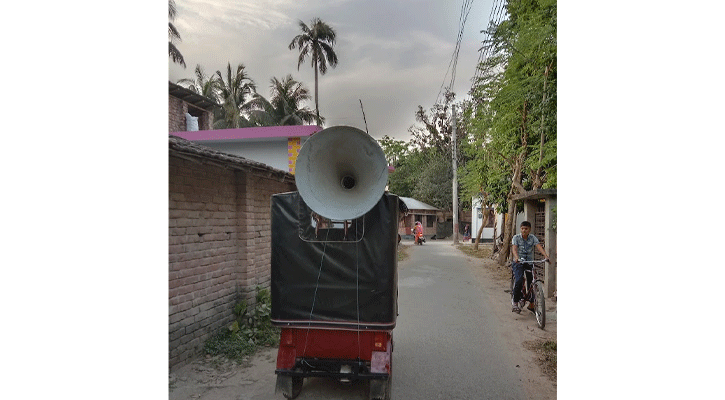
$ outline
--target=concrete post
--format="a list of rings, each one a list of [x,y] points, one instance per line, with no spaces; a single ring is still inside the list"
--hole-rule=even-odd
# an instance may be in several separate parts
[[[553,228],[553,210],[556,206],[557,203],[556,198],[547,198],[545,205],[545,225],[546,229],[545,242],[545,249],[550,258],[550,263],[545,264],[544,288],[546,297],[552,297],[556,289],[557,252],[556,241],[556,232]]]
[[[457,144],[456,131],[456,106],[452,104],[452,143],[453,147],[452,168],[453,172],[452,187],[453,195],[452,193],[453,209],[453,244],[456,245],[459,243],[458,238],[459,227],[458,210],[458,201],[459,203],[458,194],[457,163],[457,149],[456,142]]]

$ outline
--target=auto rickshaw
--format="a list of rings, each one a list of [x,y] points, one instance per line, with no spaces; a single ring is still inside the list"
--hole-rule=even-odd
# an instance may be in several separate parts
[[[277,376],[276,390],[289,399],[297,397],[303,388],[305,378],[324,377],[346,382],[364,380],[370,383],[370,399],[389,399],[392,383],[393,332],[397,316],[397,257],[399,197],[383,191],[387,180],[387,166],[379,146],[366,133],[352,127],[332,127],[317,133],[303,145],[298,158],[296,182],[298,191],[273,195],[271,203],[271,270],[272,324],[281,328],[280,341],[275,372]],[[365,157],[349,158],[350,146],[359,154],[368,155],[372,160]],[[386,174],[380,173],[382,163]]]

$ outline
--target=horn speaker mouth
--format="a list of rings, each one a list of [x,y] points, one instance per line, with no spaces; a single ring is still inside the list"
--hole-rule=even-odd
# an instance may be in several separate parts
[[[345,189],[349,190],[354,188],[356,182],[354,177],[347,175],[342,178],[341,182],[341,186]]]
[[[384,192],[388,177],[387,161],[382,150],[376,141],[362,130],[348,126],[334,126],[313,134],[303,145],[298,154],[295,177],[298,192],[306,204],[319,215],[335,220],[346,220],[358,218],[368,212],[380,199]]]

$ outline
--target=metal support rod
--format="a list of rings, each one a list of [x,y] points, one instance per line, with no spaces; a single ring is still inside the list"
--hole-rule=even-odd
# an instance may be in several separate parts
[[[366,133],[368,133],[369,134],[366,120],[363,105],[361,99],[359,99],[363,116],[364,122],[365,123]]]

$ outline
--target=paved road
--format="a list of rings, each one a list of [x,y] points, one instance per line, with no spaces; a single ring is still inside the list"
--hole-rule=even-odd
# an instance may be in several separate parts
[[[394,379],[393,392],[395,398],[406,399],[524,399],[516,364],[509,358],[504,337],[491,314],[493,305],[488,303],[482,289],[472,275],[464,255],[447,241],[429,241],[421,246],[414,246],[409,250],[410,258],[404,262],[399,263],[399,303],[400,313],[394,334],[395,344],[393,357]]]
[[[393,399],[525,399],[524,382],[516,365],[524,362],[524,358],[509,349],[520,348],[522,339],[513,332],[504,332],[501,326],[502,319],[521,319],[520,331],[526,329],[525,324],[536,324],[531,315],[513,315],[501,310],[501,296],[506,296],[499,285],[484,285],[472,275],[472,268],[465,256],[448,241],[429,241],[422,246],[410,246],[408,260],[399,263],[399,315],[394,333],[393,374]],[[203,364],[193,363],[177,373],[170,394],[170,400],[194,399],[199,400],[283,400],[282,394],[274,394],[276,349],[268,349],[260,352],[251,360],[252,366],[243,369],[233,368],[229,370],[213,371]],[[325,378],[307,378],[298,399],[368,399],[368,387],[366,382],[347,384]],[[486,293],[486,286],[495,288],[501,293]],[[499,319],[493,315],[494,307],[498,307]]]

